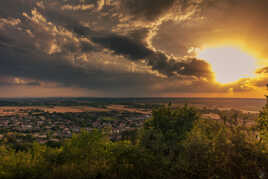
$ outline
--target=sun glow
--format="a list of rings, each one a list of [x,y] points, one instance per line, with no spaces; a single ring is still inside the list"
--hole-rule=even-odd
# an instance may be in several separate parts
[[[197,57],[203,59],[208,62],[211,66],[213,71],[215,74],[215,80],[220,83],[225,84],[235,82],[243,78],[246,78],[253,77],[256,69],[256,62],[257,60],[252,56],[245,52],[239,48],[228,46],[223,46],[225,47],[220,47],[206,48],[197,52],[198,53]]]

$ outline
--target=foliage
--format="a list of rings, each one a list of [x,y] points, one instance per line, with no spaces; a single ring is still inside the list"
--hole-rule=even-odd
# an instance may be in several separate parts
[[[257,126],[260,132],[260,136],[261,140],[265,140],[268,144],[268,105],[266,105],[260,112],[258,120],[258,126]]]
[[[145,123],[144,127],[132,135],[130,139],[114,142],[113,143],[105,133],[97,130],[90,132],[83,131],[77,135],[73,135],[72,139],[66,140],[62,145],[57,148],[33,143],[29,148],[21,150],[12,146],[4,144],[0,147],[0,178],[8,179],[19,178],[19,179],[44,178],[52,179],[57,178],[84,178],[132,179],[139,178],[240,178],[268,178],[268,156],[267,141],[261,139],[255,136],[268,134],[265,125],[268,110],[264,109],[260,115],[257,128],[254,126],[248,126],[245,120],[235,113],[230,115],[222,114],[220,120],[202,119],[196,110],[187,106],[173,110],[170,106],[153,110],[153,117]]]
[[[267,148],[262,144],[259,141],[255,136],[255,132],[253,128],[249,127],[234,116],[234,117],[224,121],[207,120],[203,119],[195,122],[195,126],[188,136],[186,140],[183,141],[184,151],[181,153],[179,162],[181,166],[186,167],[182,169],[187,178],[261,178],[268,169],[268,157]]]
[[[153,110],[153,117],[145,123],[143,131],[141,133],[140,142],[142,147],[144,147],[151,152],[152,152],[157,159],[163,161],[168,169],[173,165],[176,158],[181,150],[181,141],[185,138],[187,134],[193,127],[193,122],[199,119],[199,115],[193,108],[186,106],[177,109],[173,109],[169,107]]]

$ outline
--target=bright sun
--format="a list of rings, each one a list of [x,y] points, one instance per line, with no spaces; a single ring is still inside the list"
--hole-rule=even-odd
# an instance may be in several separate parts
[[[197,57],[205,60],[211,65],[212,69],[215,74],[215,80],[220,83],[224,84],[231,83],[237,81],[242,78],[254,77],[254,72],[256,69],[256,59],[247,53],[236,47],[225,46],[223,47],[206,48],[204,49],[199,51]]]

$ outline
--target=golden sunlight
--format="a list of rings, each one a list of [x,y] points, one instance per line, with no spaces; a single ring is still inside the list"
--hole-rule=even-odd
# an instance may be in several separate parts
[[[208,62],[211,66],[213,71],[215,74],[215,80],[220,83],[225,84],[235,82],[243,78],[246,78],[253,77],[256,69],[256,62],[257,60],[252,56],[245,52],[239,48],[230,46],[224,46],[222,47],[214,47],[206,48],[202,50],[198,51],[197,57],[203,59]]]

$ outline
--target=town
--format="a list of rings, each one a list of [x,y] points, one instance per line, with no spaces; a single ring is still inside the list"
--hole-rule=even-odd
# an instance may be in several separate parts
[[[1,142],[12,143],[17,145],[35,142],[42,144],[48,144],[54,146],[58,146],[64,139],[71,138],[72,134],[81,132],[83,130],[89,131],[96,130],[106,130],[110,135],[110,139],[114,141],[119,140],[126,136],[130,133],[135,131],[142,126],[145,120],[151,117],[151,115],[137,112],[132,112],[120,110],[79,112],[66,112],[62,113],[58,112],[50,112],[38,109],[31,108],[29,109],[19,109],[17,113],[12,115],[0,116],[0,138]],[[12,109],[6,109],[5,112],[12,112]]]
[[[91,99],[83,98],[62,98],[30,99],[5,99],[0,101],[0,143],[9,145],[13,148],[18,149],[23,149],[35,142],[53,147],[59,147],[66,139],[70,139],[75,134],[81,133],[83,131],[89,131],[100,130],[108,134],[111,141],[130,140],[136,136],[138,129],[142,128],[145,121],[152,117],[152,110],[169,104],[170,99],[109,99],[95,98]],[[235,113],[239,113],[240,118],[248,118],[247,123],[251,125],[257,117],[258,113],[248,113],[250,109],[244,108],[238,110],[228,109],[229,106],[223,106],[221,111],[217,102],[211,101],[211,107],[202,106],[203,100],[193,106],[197,107],[199,112],[203,118],[212,118],[218,120],[223,115],[231,116]],[[181,105],[185,101],[173,99],[172,107],[175,108]]]

